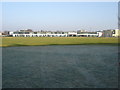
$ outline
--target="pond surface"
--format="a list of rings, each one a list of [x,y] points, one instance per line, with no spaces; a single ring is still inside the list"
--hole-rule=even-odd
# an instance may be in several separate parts
[[[3,78],[2,85],[3,83],[3,88],[117,88],[118,84],[118,47],[116,46],[102,45],[55,45],[51,46],[33,46],[13,47],[5,47],[2,49],[3,53],[3,65]]]

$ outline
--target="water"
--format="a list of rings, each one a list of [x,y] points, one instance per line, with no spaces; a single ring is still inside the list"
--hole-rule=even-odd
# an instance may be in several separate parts
[[[118,50],[117,46],[99,45],[68,45],[70,46],[64,45],[55,45],[53,46],[38,46],[10,47],[4,47],[3,50],[3,80],[2,85],[3,83],[3,88],[117,88],[118,84]]]

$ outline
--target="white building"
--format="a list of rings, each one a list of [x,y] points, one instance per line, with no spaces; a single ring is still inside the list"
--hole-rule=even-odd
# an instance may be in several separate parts
[[[102,37],[103,32],[102,34],[102,32],[97,32],[98,36],[98,37]]]
[[[14,37],[101,37],[102,36],[102,32],[82,32],[78,34],[76,31],[65,32],[59,31],[54,32],[48,31],[46,31],[42,32],[44,31],[40,32],[41,31],[37,32],[30,31],[24,30],[19,30],[21,31],[11,32],[10,31],[10,35],[12,35]]]
[[[53,33],[49,33],[45,32],[46,33],[40,32],[13,32],[13,37],[67,37],[67,33],[62,34],[61,32],[61,34],[55,33],[57,34]]]
[[[77,36],[77,32],[73,31],[69,32],[68,33],[68,37],[76,37]]]
[[[11,31],[10,30],[9,35],[13,35],[13,31]]]
[[[113,29],[113,33],[112,36],[115,37],[119,37],[120,35],[120,30],[119,29],[115,29],[114,31]]]

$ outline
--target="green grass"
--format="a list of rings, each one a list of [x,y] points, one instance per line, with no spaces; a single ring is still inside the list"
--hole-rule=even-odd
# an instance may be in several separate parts
[[[95,37],[4,37],[0,38],[2,39],[2,44],[1,42],[0,46],[4,47],[13,46],[30,46],[45,45],[75,45],[90,44],[106,44],[117,45],[118,43],[118,38],[114,38],[110,37],[111,38],[105,37],[99,37],[101,38]]]

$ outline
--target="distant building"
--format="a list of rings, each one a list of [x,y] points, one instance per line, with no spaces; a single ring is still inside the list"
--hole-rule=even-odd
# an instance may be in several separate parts
[[[21,32],[21,30],[19,31],[13,32],[13,37],[67,37],[67,33],[63,32],[65,33],[61,32],[55,31],[57,32],[44,31],[33,32],[33,31],[22,30]]]
[[[87,30],[79,30],[78,29],[77,34],[80,34],[82,32],[87,32]]]
[[[112,36],[115,37],[120,37],[120,30],[118,29],[114,29],[116,30],[113,30]]]
[[[27,29],[23,30],[19,30],[22,32],[33,32],[33,30],[31,29]]]
[[[77,36],[77,32],[76,31],[72,31],[67,33],[69,34],[66,36],[71,37],[76,37]]]
[[[113,30],[103,30],[102,38],[103,37],[120,37],[120,30],[119,29],[115,29]]]
[[[112,37],[113,31],[114,30],[103,30],[102,33],[103,31],[102,37]]]
[[[98,37],[98,33],[96,32],[82,32],[79,34],[76,35],[79,37]]]
[[[89,32],[85,30],[78,30],[77,32],[77,36],[80,37],[100,37],[99,33],[100,34],[101,33],[95,32]]]
[[[4,35],[9,35],[9,32],[11,31],[4,31],[4,33],[3,31]]]
[[[0,33],[0,37],[6,37],[7,35],[1,32]]]
[[[98,36],[98,37],[102,37],[103,33],[104,32],[99,31],[97,32]]]
[[[8,36],[8,31],[7,33],[6,31],[7,34],[6,34],[3,36],[7,35],[7,36],[20,37],[120,37],[120,30],[119,29],[111,30],[107,30],[92,32],[87,32],[86,30],[72,31],[65,32],[61,31],[42,31],[44,30],[38,31],[34,31],[30,29],[26,29],[28,30],[22,30],[11,32],[10,30],[9,34]]]
[[[101,36],[100,32],[87,32],[86,30],[84,31],[80,31],[80,33],[79,33],[75,31],[64,32],[62,31],[42,31],[44,30],[40,31],[35,31],[37,32],[25,30],[19,30],[21,31],[10,32],[10,36],[11,35],[14,37],[100,37]]]

